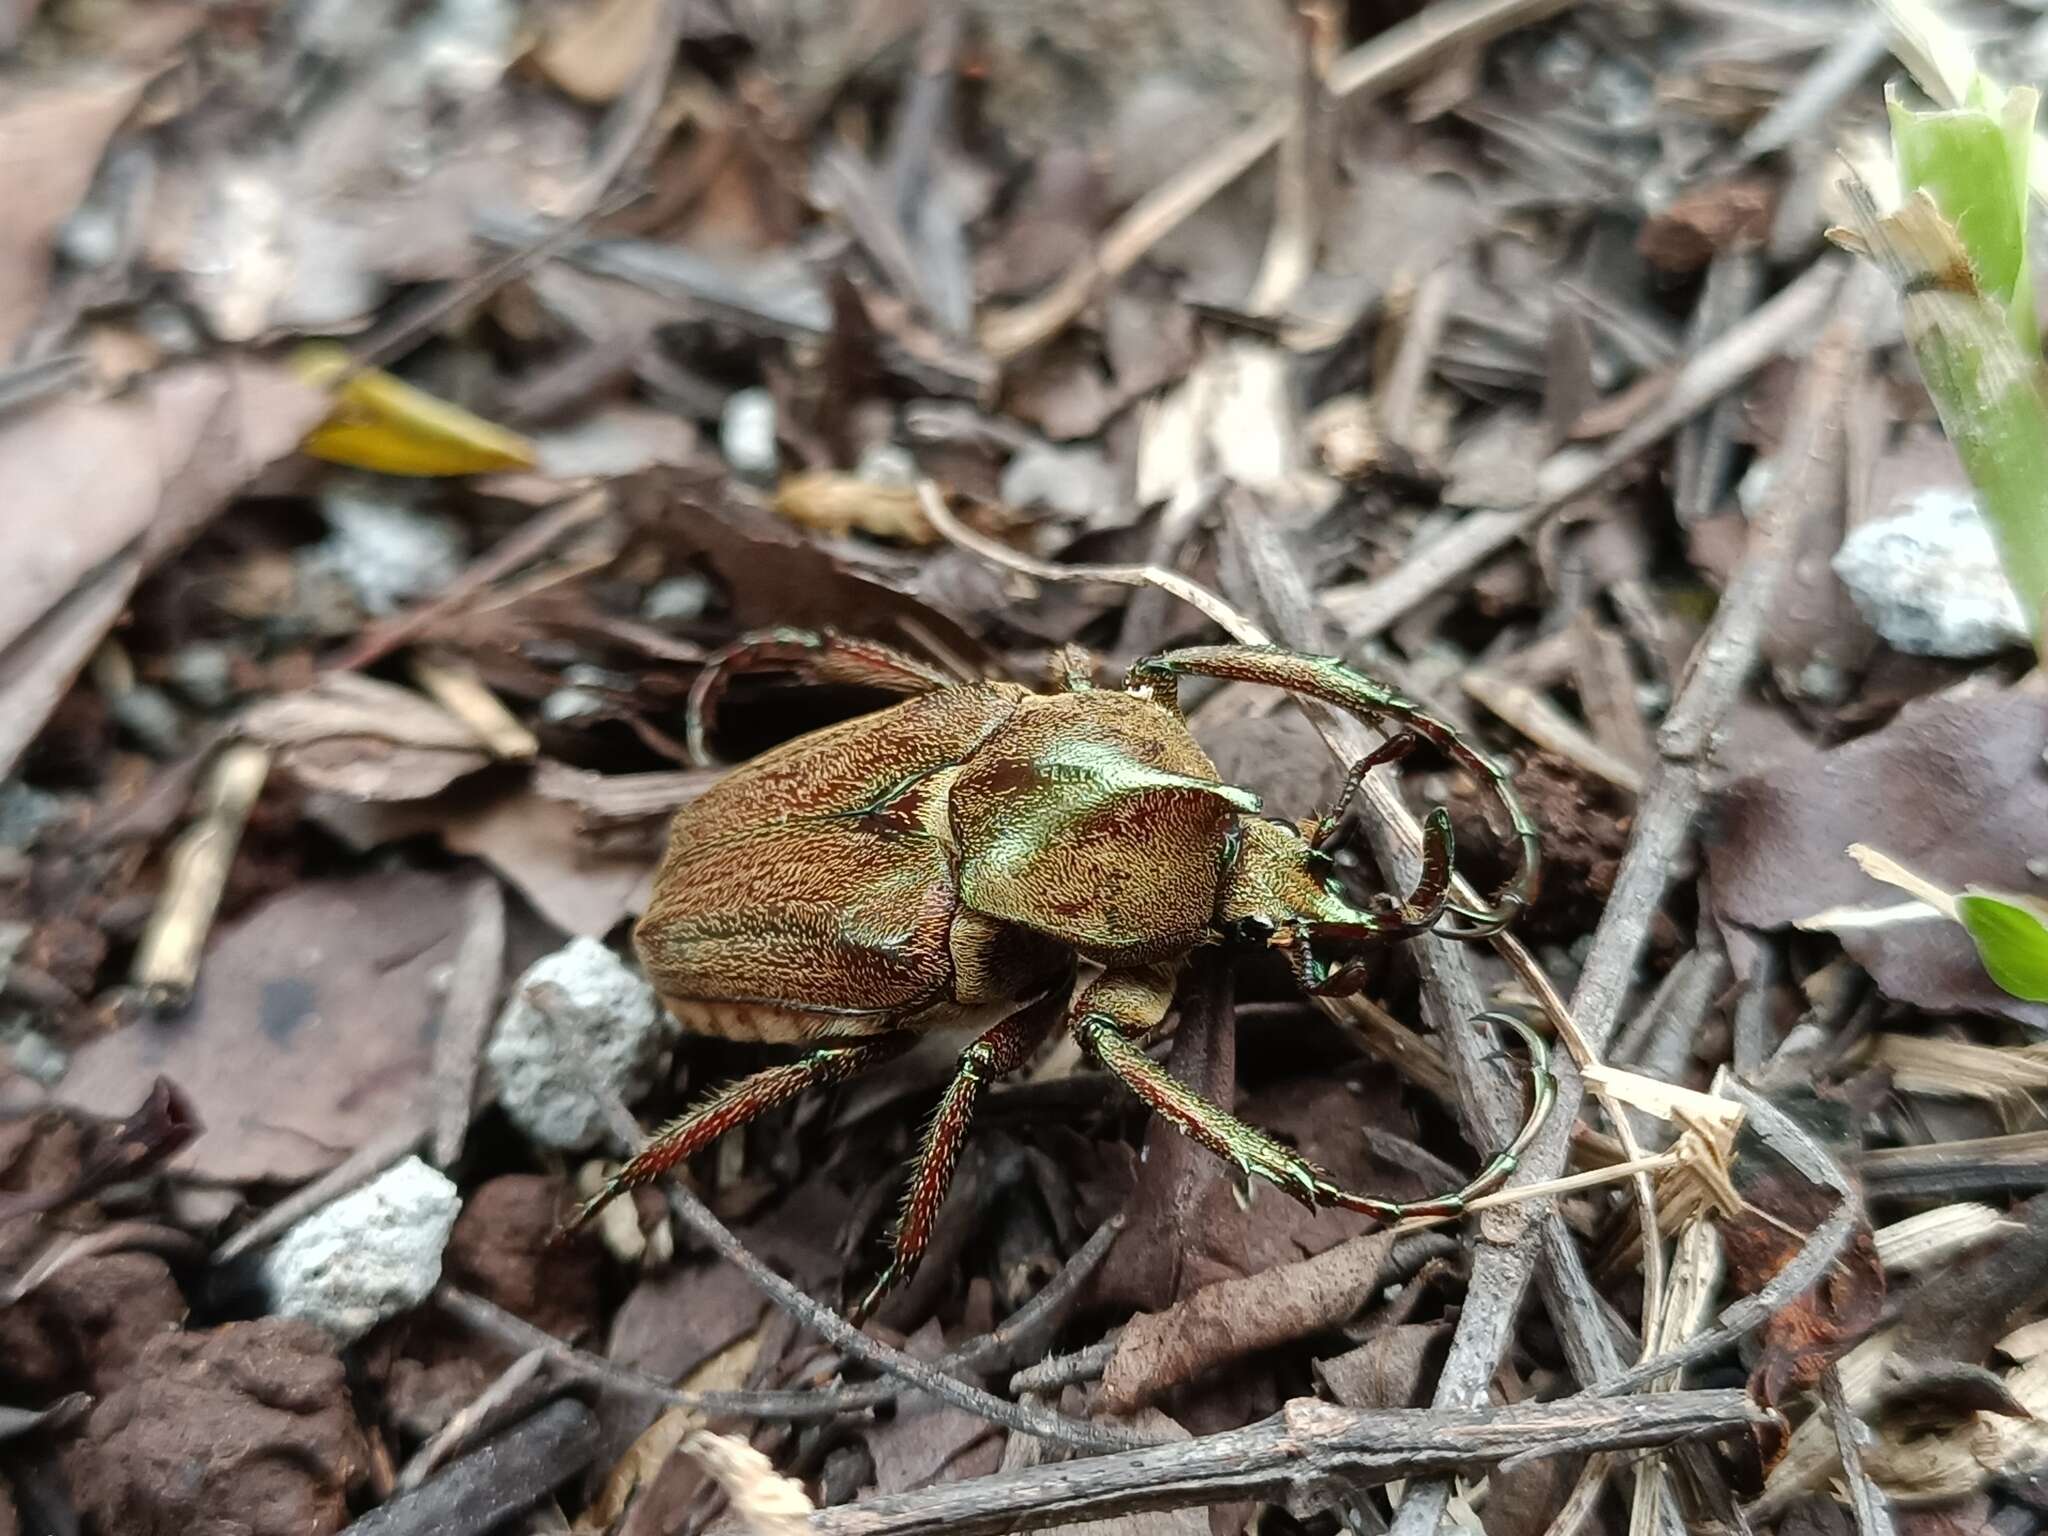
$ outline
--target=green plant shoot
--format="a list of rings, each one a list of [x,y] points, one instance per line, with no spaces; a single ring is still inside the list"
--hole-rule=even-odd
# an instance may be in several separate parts
[[[1867,186],[1853,180],[1847,185],[1858,227],[1842,241],[1878,261],[1900,292],[1904,330],[1943,425],[1975,490],[2007,575],[2027,614],[2038,652],[2048,643],[2048,411],[2027,246],[2029,162],[2039,95],[2031,89],[2004,90],[1979,75],[1956,110],[1914,110],[1887,92],[1904,202],[1894,213],[1881,214]]]

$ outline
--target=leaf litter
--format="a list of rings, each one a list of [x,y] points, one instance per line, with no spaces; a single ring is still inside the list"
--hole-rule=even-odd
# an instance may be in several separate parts
[[[973,1532],[1022,1490],[1030,1526],[1144,1536],[1263,1527],[1526,1530],[2027,1525],[2045,1412],[2038,910],[2048,894],[2048,709],[2011,637],[1954,657],[1917,654],[1958,563],[1917,575],[1901,618],[1837,552],[1928,489],[1967,495],[1888,314],[1862,312],[1823,242],[1826,166],[1882,117],[1885,62],[1847,7],[1773,17],[1731,0],[1615,7],[1481,0],[1396,21],[1328,5],[870,5],[844,16],[655,0],[447,0],[375,22],[330,5],[173,17],[28,5],[0,119],[14,215],[0,245],[0,982],[0,1528],[457,1531],[525,1509],[533,1529]],[[1475,1010],[1574,998],[1558,1044],[1630,1118],[1587,1107],[1526,1159],[1551,1200],[1400,1235],[1255,1188],[1124,1102],[1065,1044],[990,1093],[937,1263],[872,1332],[1023,1407],[1160,1441],[1089,1463],[818,1340],[649,1194],[580,1248],[549,1248],[553,1225],[625,1148],[567,1158],[523,1141],[478,1069],[507,979],[576,936],[625,948],[670,812],[718,779],[689,750],[682,714],[704,660],[749,627],[829,626],[905,648],[949,676],[1044,681],[1047,649],[1078,645],[1103,683],[1148,649],[1218,638],[1207,617],[1153,589],[1058,578],[1062,565],[1151,566],[1291,622],[1270,571],[1245,570],[1246,530],[1298,578],[1333,649],[1458,721],[1512,767],[1548,843],[1544,889],[1500,952],[1388,948],[1356,1001],[1311,1007],[1265,957],[1188,968],[1166,1064],[1357,1188],[1399,1199],[1458,1184],[1500,1142],[1492,1070],[1458,1033]],[[911,1056],[838,1115],[811,1098],[719,1143],[688,1181],[744,1245],[830,1306],[869,1277],[943,1060]],[[276,1320],[253,1277],[274,1235],[426,1147],[466,1200],[436,1279],[512,1320],[481,1332],[430,1299],[343,1350]],[[1303,717],[1232,686],[1185,695],[1218,769],[1291,818],[1331,804],[1343,774]],[[727,763],[887,700],[779,676],[736,679],[710,746]],[[1569,1457],[1432,1460],[1485,1402],[1607,1418]],[[1412,805],[1446,803],[1480,884],[1509,857],[1474,782],[1425,760],[1403,766]],[[633,1113],[653,1124],[762,1057],[692,1037]],[[1217,1491],[1187,1470],[1285,1423],[1294,1474]],[[1741,1395],[1693,1446],[1619,1433],[1724,1385]],[[1414,1454],[1365,1477],[1329,1472],[1357,1413]],[[1734,655],[1740,660],[1710,755],[1683,738]],[[2032,18],[1996,3],[1971,14],[1997,54]],[[1888,855],[1932,904],[1871,880],[1851,845]],[[1613,1169],[1639,1153],[1656,1189],[1648,1227]],[[1803,488],[1796,529],[1773,523],[1775,478]],[[1091,1231],[1120,1215],[1107,1255],[1069,1274]],[[1539,1245],[1548,1262],[1540,1305],[1517,1305]]]

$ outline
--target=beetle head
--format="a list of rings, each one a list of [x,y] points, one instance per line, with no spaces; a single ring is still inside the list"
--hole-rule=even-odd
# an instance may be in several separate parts
[[[1337,885],[1331,859],[1294,827],[1278,822],[1247,817],[1240,821],[1236,854],[1224,876],[1217,914],[1217,929],[1225,939],[1285,949],[1301,987],[1316,994],[1344,994],[1364,984],[1364,970],[1355,958],[1360,947],[1425,931],[1440,917],[1449,883],[1450,857],[1447,819],[1440,837],[1425,837],[1425,868],[1415,897],[1407,905],[1383,894],[1364,907],[1354,904]]]

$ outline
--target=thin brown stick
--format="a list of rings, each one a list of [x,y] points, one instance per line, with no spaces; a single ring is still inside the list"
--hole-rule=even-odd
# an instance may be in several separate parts
[[[1244,1428],[1121,1454],[1022,1469],[818,1511],[808,1518],[813,1536],[992,1536],[1148,1510],[1185,1508],[1247,1498],[1279,1503],[1323,1497],[1333,1490],[1475,1469],[1517,1456],[1555,1456],[1673,1444],[1693,1438],[1736,1434],[1773,1417],[1737,1389],[1616,1400],[1575,1397],[1556,1402],[1461,1410],[1352,1410],[1310,1399],[1291,1400],[1279,1413]]]
[[[179,839],[169,856],[167,876],[156,909],[135,953],[131,978],[152,1007],[182,1007],[196,984],[200,961],[244,827],[267,779],[272,760],[269,749],[253,743],[237,742],[225,747],[206,777],[199,817]]]
[[[503,890],[493,875],[479,875],[465,895],[462,927],[433,1045],[433,1159],[437,1167],[449,1168],[461,1154],[476,1103],[478,1070],[502,985],[506,937],[506,914]]]
[[[1689,728],[1659,733],[1659,748],[1667,755],[1651,776],[1629,845],[1569,1010],[1597,1049],[1611,1041],[1645,941],[1704,797],[1704,752],[1717,725],[1756,663],[1761,621],[1784,578],[1802,519],[1827,500],[1828,438],[1839,433],[1840,419],[1882,285],[1851,276],[1837,296],[1834,314],[1812,356],[1788,425],[1783,452],[1786,467],[1756,523],[1746,559],[1701,644],[1673,712]],[[1460,1401],[1491,1380],[1508,1341],[1517,1304],[1536,1265],[1534,1246],[1482,1249],[1475,1259],[1470,1291],[1498,1295],[1501,1304],[1463,1312],[1438,1386],[1438,1401]],[[1523,1163],[1531,1178],[1553,1177],[1563,1166],[1567,1138],[1560,1129],[1574,1119],[1583,1089],[1575,1074],[1559,1073],[1559,1110]],[[1438,1481],[1412,1486],[1395,1516],[1392,1536],[1428,1536],[1438,1525],[1450,1489]],[[1560,1222],[1546,1219],[1540,1235],[1546,1255],[1577,1251]]]
[[[1179,173],[1146,194],[1105,231],[1092,251],[1083,256],[1044,293],[1017,306],[985,316],[978,329],[984,350],[999,360],[1015,356],[1058,333],[1081,312],[1102,285],[1129,270],[1147,251],[1282,142],[1299,117],[1299,104],[1289,100],[1216,143]],[[1387,30],[1335,61],[1326,80],[1331,97],[1363,100],[1407,82],[1453,49],[1482,44],[1503,33],[1567,9],[1576,0],[1447,0]]]
[[[1143,1436],[1004,1401],[926,1361],[919,1360],[872,1337],[768,1267],[681,1183],[671,1177],[664,1180],[668,1202],[675,1217],[723,1258],[741,1270],[767,1297],[800,1323],[852,1358],[904,1381],[935,1398],[1016,1433],[1033,1435],[1087,1451],[1119,1450],[1148,1443]],[[611,1129],[629,1147],[642,1141],[637,1125],[614,1096],[605,1106]]]
[[[1823,1401],[1834,1428],[1837,1450],[1859,1536],[1895,1536],[1896,1527],[1889,1504],[1863,1465],[1862,1446],[1871,1439],[1871,1433],[1848,1403],[1838,1367],[1832,1362],[1823,1370],[1821,1385]]]
[[[540,512],[461,572],[441,593],[370,628],[353,647],[328,664],[332,670],[356,670],[367,667],[424,633],[460,609],[484,588],[532,561],[572,531],[601,517],[611,506],[610,494],[601,488],[577,494]]]
[[[541,1397],[552,1395],[547,1376],[548,1352],[536,1347],[519,1356],[422,1445],[400,1472],[393,1492],[404,1493],[420,1486],[442,1465],[477,1439],[490,1433],[509,1419],[531,1409]]]
[[[533,733],[520,722],[468,664],[455,658],[413,656],[409,670],[416,684],[470,728],[494,756],[502,760],[527,761],[538,755],[538,743]]]
[[[1637,766],[1604,746],[1541,691],[1492,671],[1477,667],[1467,669],[1458,681],[1466,693],[1539,747],[1564,757],[1588,773],[1633,794],[1640,794],[1644,777]]]
[[[897,1402],[916,1390],[895,1378],[838,1389],[766,1390],[697,1392],[676,1388],[661,1379],[569,1345],[490,1302],[445,1283],[434,1294],[435,1303],[468,1328],[519,1352],[541,1350],[558,1368],[602,1390],[630,1400],[695,1410],[711,1415],[797,1422],[821,1420]],[[1121,1230],[1118,1219],[1104,1224],[1051,1282],[993,1332],[932,1363],[948,1373],[996,1370],[1017,1354],[1030,1349],[1060,1321]]]
[[[1488,559],[1594,489],[1644,451],[1777,356],[1789,342],[1823,314],[1839,286],[1844,267],[1834,256],[1823,256],[1781,292],[1692,357],[1648,409],[1552,491],[1526,508],[1469,512],[1443,536],[1423,546],[1392,571],[1369,582],[1334,588],[1325,595],[1325,606],[1354,642],[1386,630],[1429,598],[1465,577]]]

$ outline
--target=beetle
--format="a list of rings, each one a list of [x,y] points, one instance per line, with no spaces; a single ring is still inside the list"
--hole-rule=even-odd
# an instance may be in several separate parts
[[[1533,896],[1540,841],[1504,770],[1415,703],[1334,659],[1242,644],[1181,648],[1138,660],[1120,689],[1097,689],[1083,652],[1061,653],[1050,694],[1002,681],[961,682],[885,645],[829,631],[779,629],[747,634],[706,661],[687,702],[687,744],[703,762],[709,717],[736,671],[777,669],[909,695],[883,710],[804,734],[736,769],[678,812],[633,944],[664,1005],[687,1030],[732,1040],[805,1044],[808,1053],[732,1083],[661,1129],[571,1220],[572,1231],[619,1194],[650,1181],[729,1131],[812,1087],[844,1081],[903,1052],[924,1032],[957,1025],[978,1028],[923,1135],[883,1273],[852,1312],[857,1319],[914,1267],[927,1244],[977,1101],[988,1084],[1021,1067],[1062,1019],[1087,1056],[1188,1137],[1309,1206],[1337,1205],[1386,1220],[1460,1212],[1470,1198],[1503,1182],[1543,1120],[1553,1089],[1540,1040],[1523,1028],[1534,1062],[1532,1111],[1517,1138],[1460,1191],[1404,1204],[1340,1190],[1318,1166],[1174,1080],[1143,1048],[1166,1022],[1180,965],[1197,945],[1225,943],[1280,949],[1304,992],[1330,996],[1364,984],[1363,947],[1432,930],[1452,911],[1469,926],[1439,931],[1470,939],[1498,932]],[[1485,906],[1452,901],[1452,823],[1440,806],[1425,817],[1421,877],[1412,895],[1353,904],[1337,884],[1330,847],[1365,774],[1425,741],[1490,785],[1514,829],[1518,868]],[[1176,685],[1186,675],[1268,685],[1396,727],[1386,743],[1355,765],[1333,810],[1300,826],[1265,818],[1257,794],[1221,781],[1181,716]],[[1080,964],[1101,968],[1075,996]]]

